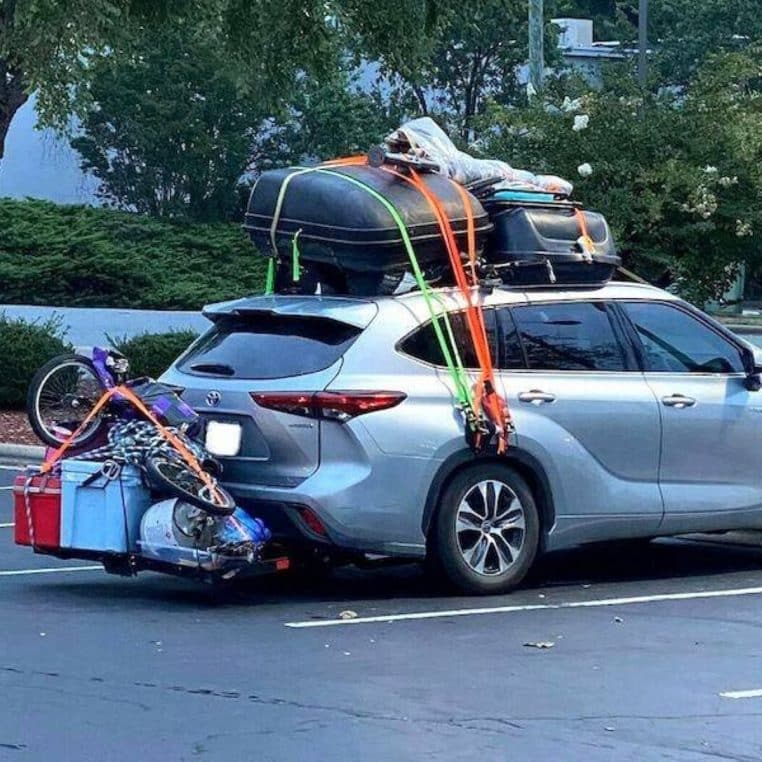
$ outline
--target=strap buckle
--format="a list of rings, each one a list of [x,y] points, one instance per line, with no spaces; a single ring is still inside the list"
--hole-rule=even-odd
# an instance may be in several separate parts
[[[120,476],[122,470],[122,466],[114,460],[109,459],[103,462],[100,472],[100,475],[108,481],[112,481],[116,479]]]

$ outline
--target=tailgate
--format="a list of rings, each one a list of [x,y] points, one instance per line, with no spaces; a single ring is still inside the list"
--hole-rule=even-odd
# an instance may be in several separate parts
[[[338,374],[344,354],[374,317],[377,309],[374,304],[357,300],[335,300],[316,297],[264,297],[219,305],[214,313],[206,312],[215,325],[193,345],[161,379],[184,388],[183,399],[201,414],[207,423],[226,424],[225,435],[235,438],[240,430],[240,448],[235,455],[220,458],[224,466],[223,481],[227,484],[257,484],[286,487],[296,486],[316,471],[320,462],[320,423],[317,419],[259,406],[251,395],[264,392],[314,392],[324,390]]]

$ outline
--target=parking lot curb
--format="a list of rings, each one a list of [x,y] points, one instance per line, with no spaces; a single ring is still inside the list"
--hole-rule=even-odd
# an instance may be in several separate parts
[[[45,452],[45,448],[41,446],[34,446],[0,442],[0,461],[7,461],[27,463],[33,463],[43,460]]]

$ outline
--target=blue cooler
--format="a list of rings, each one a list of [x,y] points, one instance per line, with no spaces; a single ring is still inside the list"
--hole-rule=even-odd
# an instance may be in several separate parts
[[[128,465],[123,466],[120,474],[113,479],[108,479],[102,472],[103,464],[99,462],[72,460],[64,460],[62,464],[61,547],[75,549],[124,553],[136,550],[142,516],[151,504],[150,492],[143,484],[140,471],[136,467]]]

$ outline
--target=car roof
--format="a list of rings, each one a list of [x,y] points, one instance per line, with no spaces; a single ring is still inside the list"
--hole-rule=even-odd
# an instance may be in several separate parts
[[[624,299],[639,300],[679,301],[678,297],[651,285],[631,282],[613,281],[599,287],[591,288],[549,288],[522,290],[517,288],[499,287],[489,291],[481,291],[476,294],[475,302],[485,307],[514,304],[518,305],[523,304],[550,301],[561,301],[570,302],[581,301],[620,300]],[[387,296],[372,298],[383,312],[397,309],[402,305],[423,320],[428,319],[429,313],[426,296],[421,291],[414,291],[403,295],[391,297]],[[439,305],[447,310],[462,309],[467,305],[465,299],[456,287],[432,289],[431,296]]]
[[[368,326],[378,312],[393,318],[405,312],[411,318],[421,323],[430,317],[428,301],[432,300],[440,310],[450,311],[466,308],[466,300],[456,287],[431,289],[427,294],[416,290],[399,296],[354,297],[350,296],[290,295],[286,294],[248,297],[205,306],[203,314],[213,321],[225,315],[253,313],[267,313],[284,316],[323,317],[344,322],[362,329]],[[526,290],[504,287],[480,290],[474,293],[474,302],[485,307],[553,301],[580,301],[622,299],[678,300],[674,295],[647,284],[614,281],[596,288],[549,288]]]
[[[226,316],[239,316],[257,314],[268,314],[284,317],[315,317],[333,319],[363,329],[372,321],[378,311],[378,306],[371,300],[340,296],[300,295],[287,295],[266,295],[245,297],[234,300],[207,305],[203,309],[203,315],[213,321]]]

